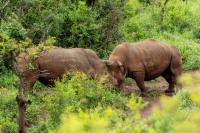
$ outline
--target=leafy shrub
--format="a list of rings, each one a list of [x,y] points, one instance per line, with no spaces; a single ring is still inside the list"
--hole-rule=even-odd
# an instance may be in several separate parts
[[[102,109],[102,111],[109,106],[113,107],[113,109],[120,110],[124,110],[128,109],[126,105],[128,98],[122,94],[111,89],[104,85],[104,78],[100,81],[93,80],[83,74],[77,73],[79,74],[74,74],[69,77],[65,77],[62,81],[57,81],[55,87],[51,88],[47,88],[43,86],[39,85],[35,86],[33,92],[25,93],[26,97],[32,101],[31,105],[27,105],[26,120],[27,130],[30,132],[47,132],[55,130],[59,126],[60,122],[60,116],[64,113],[76,113],[82,110],[85,112],[92,110],[96,110],[98,107]],[[2,100],[2,107],[10,111],[11,114],[15,114],[14,120],[17,116],[16,112],[17,108],[15,99],[17,90],[12,88],[9,92],[6,88],[6,91],[10,97],[4,96],[2,90],[1,96],[4,100]],[[3,124],[0,124],[3,127],[10,128],[11,125],[4,126],[7,124],[14,123],[12,131],[17,131],[17,121],[13,121],[13,117],[9,115],[7,119],[1,119],[4,120],[9,120]],[[14,103],[15,106],[13,106],[11,111],[8,107]],[[5,87],[9,87],[11,84],[5,84]],[[10,100],[9,106],[5,100]],[[3,113],[1,116],[1,111],[0,117],[5,117]],[[6,74],[3,76],[6,77]]]
[[[122,108],[117,110],[116,109],[109,106],[106,108],[102,108],[101,106],[97,106],[95,109],[91,109],[88,111],[82,111],[81,109],[76,113],[71,113],[67,110],[61,115],[62,121],[62,122],[58,130],[58,132],[93,132],[95,131],[99,133],[104,132],[147,132],[153,130],[153,129],[148,128],[146,124],[141,120],[140,116],[139,111],[143,106],[141,99],[136,100],[136,98],[132,95],[130,99],[128,100],[126,104],[126,108],[128,109],[128,113],[124,113],[127,111]],[[72,124],[67,124],[67,122],[69,122]]]
[[[17,111],[16,96],[17,91],[12,89],[6,88],[0,86],[0,91],[1,89],[0,94],[0,131],[4,131],[3,130],[7,132],[12,133],[17,132],[18,128],[17,123],[18,122],[17,117]]]
[[[200,46],[195,41],[187,39],[185,39],[178,35],[174,35],[169,33],[164,33],[163,35],[158,37],[158,39],[166,43],[173,45],[177,47],[181,55],[183,63],[183,68],[186,70],[194,69],[199,67],[200,63],[200,55],[199,50],[200,52]]]
[[[35,1],[16,1],[0,2],[4,6],[0,12],[1,19],[0,26],[0,102],[0,130],[11,132],[17,132],[17,108],[15,98],[17,94],[17,90],[15,82],[17,79],[13,72],[4,71],[11,67],[16,56],[20,52],[25,51],[26,48],[34,47],[34,51],[29,51],[30,56],[36,57],[38,52],[45,49],[45,46],[53,45],[55,42],[54,38],[48,38],[49,35],[56,37],[57,41],[56,45],[64,47],[82,47],[95,49],[101,57],[107,57],[114,47],[116,43],[123,41],[129,41],[133,42],[150,38],[154,38],[176,46],[180,51],[183,61],[183,68],[186,70],[196,68],[200,66],[199,29],[199,13],[200,0],[187,1],[173,0],[164,5],[165,0],[129,0],[125,1],[117,0],[100,0],[91,7],[86,6],[85,2],[81,0],[56,2],[51,0],[47,1],[33,0]],[[140,109],[144,107],[143,101],[135,95],[129,97],[113,90],[109,86],[104,85],[104,81],[96,81],[82,74],[75,74],[70,76],[66,76],[63,80],[57,81],[55,87],[48,88],[38,84],[34,86],[34,90],[28,94],[25,94],[33,103],[27,107],[27,128],[28,132],[104,132],[157,132],[161,133],[172,132],[200,132],[198,123],[200,122],[199,105],[200,105],[199,94],[199,76],[191,76],[187,75],[182,78],[183,85],[186,90],[181,91],[173,97],[165,97],[161,98],[162,108],[154,110],[152,115],[144,119],[140,118]]]
[[[0,29],[4,34],[6,30],[6,34],[10,36],[18,39],[23,40],[28,37],[36,45],[46,40],[48,36],[54,36],[59,41],[55,44],[64,47],[80,47],[96,49],[103,57],[107,56],[107,53],[103,53],[110,47],[108,45],[115,43],[121,39],[121,34],[118,28],[120,23],[122,19],[122,9],[125,2],[118,0],[106,1],[108,0],[99,0],[91,7],[86,5],[86,1],[81,0],[71,1],[61,1],[58,3],[54,1],[40,1],[36,0],[34,1],[9,1],[6,5],[6,1],[1,4],[6,6],[5,7],[1,14],[4,17],[5,21],[2,21],[2,25]]]
[[[153,115],[149,117],[148,121],[149,121],[150,125],[156,130],[156,132],[164,133],[169,132],[186,132],[191,131],[195,133],[199,132],[200,131],[197,125],[198,121],[200,120],[199,113],[200,109],[199,102],[199,93],[197,93],[199,89],[199,85],[198,80],[199,82],[199,76],[197,75],[190,76],[188,73],[181,78],[181,83],[182,81],[185,90],[180,91],[179,93],[171,98],[167,97],[164,97],[160,100],[162,100],[162,108],[161,110],[157,109],[155,109]]]
[[[94,48],[97,43],[98,45],[100,37],[99,30],[99,29],[101,25],[95,21],[96,16],[96,12],[93,11],[86,6],[85,2],[79,2],[79,3],[76,7],[75,5],[70,8],[72,9],[68,11],[68,15],[65,18],[65,20],[63,24],[63,32],[58,36],[60,36],[59,41],[60,45],[64,47],[87,47]]]
[[[125,104],[127,100],[128,99],[121,94],[116,92],[110,88],[106,88],[102,83],[101,81],[99,82],[95,80],[89,79],[86,75],[82,74],[79,73],[72,76],[71,79],[67,80],[66,77],[61,81],[57,81],[54,90],[54,97],[52,98],[50,102],[54,101],[55,104],[53,106],[51,110],[52,116],[52,122],[55,123],[59,123],[59,117],[63,112],[66,108],[71,112],[76,112],[80,110],[86,111],[91,109],[95,109],[98,105],[99,106],[103,108],[107,107],[108,105],[112,106],[116,108],[125,108]]]
[[[10,71],[6,71],[2,73],[0,73],[0,87],[3,87],[11,89],[15,89],[17,81],[17,79],[18,79],[16,75],[14,75],[14,72]]]
[[[15,58],[19,52],[23,51],[24,49],[25,48],[31,44],[31,41],[27,39],[26,41],[18,41],[14,39],[11,38],[5,34],[0,34],[0,70],[3,69],[4,65],[7,68],[11,68],[12,65],[13,67],[13,63],[15,59]]]
[[[126,105],[131,110],[127,113],[124,118],[121,114],[126,110],[120,110],[120,112],[110,107],[102,110],[101,106],[89,111],[90,112],[85,112],[81,110],[76,113],[69,113],[68,108],[61,116],[62,122],[57,132],[92,132],[95,130],[98,132],[158,132],[162,133],[171,132],[186,132],[191,131],[195,133],[199,132],[198,124],[199,120],[199,93],[197,93],[199,84],[198,83],[199,77],[198,75],[193,78],[189,75],[185,75],[181,80],[187,87],[184,89],[195,88],[189,91],[187,90],[182,90],[176,95],[172,97],[168,97],[164,96],[161,98],[161,102],[162,108],[153,110],[153,115],[152,115],[145,119],[141,119],[138,113],[139,109],[141,109],[142,105],[140,102],[136,102],[134,97],[130,98],[128,103]],[[72,124],[68,124],[69,121]]]
[[[26,95],[32,102],[32,104],[27,106],[26,118],[27,132],[34,132],[92,132],[95,130],[98,132],[157,132],[163,133],[168,132],[182,132],[186,131],[199,132],[199,128],[198,128],[200,104],[199,95],[199,75],[184,75],[181,79],[182,84],[183,82],[184,89],[180,91],[172,97],[161,96],[161,109],[153,109],[153,113],[149,117],[141,118],[140,111],[145,105],[141,98],[137,97],[137,95],[125,96],[122,94],[111,89],[104,85],[104,77],[102,80],[98,81],[91,79],[84,74],[76,73],[66,77],[60,81],[56,81],[56,86],[52,88],[47,88],[43,86],[35,86],[33,91]],[[1,85],[0,98],[0,119],[0,128],[9,132],[16,132],[18,127],[17,124],[17,107],[15,98],[18,90],[9,88],[13,85],[10,83],[5,83],[3,88]],[[12,79],[12,73],[7,73],[8,77]],[[3,77],[7,77],[5,73]],[[189,124],[193,122],[193,125]]]
[[[9,69],[14,67],[14,64],[15,60],[19,53],[26,51],[27,51],[30,56],[34,56],[39,55],[37,54],[43,50],[47,50],[46,49],[51,46],[55,43],[55,39],[53,37],[49,37],[43,42],[42,42],[36,46],[34,45],[30,39],[28,39],[28,38],[23,41],[18,41],[12,38],[11,38],[5,34],[0,34],[0,71],[6,70],[5,69],[5,68]],[[33,50],[35,51],[30,51]],[[27,49],[28,48],[30,49]]]
[[[4,20],[0,22],[0,33],[3,33],[7,35],[12,38],[16,39],[17,40],[23,40],[27,37],[26,33],[27,35],[27,30],[23,27],[19,20],[18,16],[17,15],[13,13],[6,21]]]
[[[161,38],[165,33],[169,33],[176,37],[177,34],[183,38],[177,41],[184,42],[182,41],[193,39],[195,43],[199,43],[199,21],[200,15],[198,14],[199,6],[199,0],[189,1],[179,0],[169,1],[165,5],[166,0],[159,0],[161,1],[153,0],[152,1],[146,0],[129,0],[125,1],[117,0],[99,0],[91,7],[86,5],[84,1],[80,0],[63,2],[62,0],[58,3],[54,1],[40,1],[36,0],[34,1],[11,1],[6,5],[6,2],[2,2],[5,7],[1,13],[4,19],[1,22],[0,32],[6,33],[11,38],[15,38],[19,40],[24,40],[28,37],[32,40],[33,44],[31,45],[36,45],[46,40],[48,36],[55,36],[57,41],[56,44],[63,47],[82,47],[95,49],[101,57],[106,58],[112,50],[116,43],[124,41],[129,41],[133,42],[146,39],[147,38]],[[183,68],[190,69],[197,66],[187,66]],[[15,56],[10,53],[8,51],[8,56]],[[196,59],[192,57],[190,61],[194,59],[196,65]],[[21,44],[18,48],[24,48]],[[171,39],[167,39],[167,41],[172,41]],[[11,63],[9,61],[6,67]],[[191,54],[190,52],[186,54]]]

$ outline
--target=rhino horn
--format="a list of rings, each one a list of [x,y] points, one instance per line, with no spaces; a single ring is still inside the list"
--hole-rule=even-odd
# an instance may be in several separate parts
[[[117,65],[121,67],[122,66],[124,65],[119,61],[117,61]]]
[[[123,66],[123,64],[119,61],[113,61],[107,60],[103,60],[103,63],[105,63],[107,67],[108,66]]]

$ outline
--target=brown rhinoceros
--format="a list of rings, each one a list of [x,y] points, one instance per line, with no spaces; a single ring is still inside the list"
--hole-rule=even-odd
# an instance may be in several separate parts
[[[98,77],[104,72],[104,69],[106,69],[105,65],[101,60],[96,54],[95,52],[89,49],[75,48],[68,49],[60,48],[55,48],[55,47],[51,49],[50,50],[41,52],[37,58],[33,61],[31,61],[30,57],[27,52],[22,53],[17,57],[16,64],[16,69],[18,74],[22,71],[24,72],[20,75],[20,79],[24,84],[21,86],[26,90],[30,90],[33,86],[37,80],[38,80],[45,85],[52,85],[54,84],[54,80],[58,78],[61,78],[63,74],[69,72],[73,71],[77,71],[85,73],[97,78]],[[28,68],[31,62],[33,66],[33,69]]]
[[[115,79],[118,87],[123,88],[124,86],[124,80],[125,76],[133,78],[136,82],[141,91],[144,92],[146,91],[146,88],[144,84],[144,81],[148,81],[154,79],[159,76],[163,76],[169,84],[169,88],[166,90],[166,94],[168,92],[174,92],[174,86],[176,83],[177,75],[178,77],[181,73],[182,69],[181,67],[182,63],[181,57],[177,49],[173,46],[165,44],[163,44],[155,40],[146,40],[142,42],[134,43],[123,43],[118,45],[112,52],[109,58],[109,60],[105,61],[106,64],[110,73]]]

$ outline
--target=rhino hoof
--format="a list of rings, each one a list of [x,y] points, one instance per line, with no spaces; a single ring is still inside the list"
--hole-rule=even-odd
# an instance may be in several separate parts
[[[171,96],[175,93],[174,90],[166,90],[165,93],[167,96]]]
[[[146,96],[145,92],[141,92],[140,95],[142,97],[146,97]]]

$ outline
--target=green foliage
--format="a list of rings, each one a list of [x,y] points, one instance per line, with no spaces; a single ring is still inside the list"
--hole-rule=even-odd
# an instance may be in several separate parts
[[[16,39],[22,40],[28,37],[33,41],[34,45],[44,41],[49,36],[54,36],[58,40],[57,45],[64,47],[80,47],[98,49],[100,55],[105,57],[108,53],[101,53],[103,50],[106,51],[108,47],[108,44],[112,44],[121,39],[121,35],[118,29],[120,23],[122,18],[121,9],[125,2],[118,0],[114,0],[110,1],[100,0],[92,7],[88,7],[85,1],[81,0],[71,1],[61,1],[57,2],[52,0],[46,1],[35,0],[33,1],[8,1],[8,4],[5,2],[2,3],[6,5],[2,14],[4,19],[1,23],[0,31]]]
[[[26,95],[32,102],[32,104],[27,106],[26,118],[27,130],[29,132],[72,132],[93,132],[94,130],[97,132],[150,132],[154,133],[157,132],[161,133],[172,132],[184,132],[191,131],[195,133],[199,132],[198,124],[200,119],[199,118],[200,103],[199,96],[200,96],[199,89],[199,75],[184,75],[181,79],[185,89],[179,92],[172,97],[162,96],[161,101],[162,108],[157,108],[153,109],[153,114],[145,118],[141,118],[140,111],[146,105],[142,99],[136,95],[126,96],[118,92],[112,90],[107,86],[104,85],[105,78],[99,81],[91,79],[84,74],[74,73],[74,74],[66,76],[61,80],[56,82],[56,86],[52,88],[47,88],[40,85],[35,86],[33,91]],[[16,100],[17,90],[13,88],[11,79],[15,76],[10,72],[0,77],[1,82],[4,77],[10,78],[9,83],[5,83],[1,86],[0,97],[0,129],[9,132],[16,132],[18,127],[17,124],[17,111]]]
[[[1,33],[3,34],[0,34],[0,71],[1,71],[6,68],[5,67],[9,68],[13,67],[13,63],[15,59],[15,58],[18,54],[20,52],[24,51],[26,47],[30,46],[31,44],[31,40],[29,39],[24,40],[26,41],[18,41],[12,38],[11,38],[5,34]]]
[[[66,47],[79,47],[95,49],[101,57],[106,58],[118,42],[127,41],[133,42],[149,38],[162,39],[166,33],[172,36],[180,36],[180,39],[176,40],[172,38],[164,37],[166,42],[173,42],[180,50],[184,59],[184,69],[192,69],[199,66],[199,57],[197,53],[199,49],[194,50],[199,42],[200,34],[199,36],[200,25],[199,21],[200,17],[198,13],[200,3],[199,0],[188,1],[180,0],[169,1],[163,0],[158,1],[156,0],[128,0],[124,1],[118,0],[99,0],[92,6],[87,6],[84,0],[68,1],[62,1],[56,2],[52,0],[45,1],[37,0],[33,1],[14,1],[2,2],[2,11],[1,13],[2,19],[0,23],[0,33],[6,34],[10,39],[14,38],[17,40],[26,40],[23,42],[27,42],[27,37],[32,40],[32,45],[36,45],[46,40],[50,36],[55,37],[57,41],[55,45]],[[24,49],[24,46],[18,43],[19,42],[8,41],[8,43],[14,43],[19,49]],[[188,40],[192,40],[192,46],[183,42]],[[5,52],[10,56],[14,56],[9,51]],[[6,68],[12,62],[7,62]],[[1,56],[6,55],[3,52]],[[189,51],[185,51],[188,47]],[[179,46],[180,43],[183,46]]]
[[[17,132],[17,127],[18,129],[17,122],[17,107],[15,99],[17,92],[16,90],[10,89],[5,88],[0,86],[0,91],[1,89],[0,94],[0,131],[2,130],[3,132],[3,130],[7,132],[12,133]]]
[[[84,0],[67,1],[63,0],[59,1],[47,0],[31,0],[9,1],[0,1],[0,73],[0,131],[17,132],[17,108],[15,98],[17,94],[17,89],[16,84],[17,78],[12,71],[6,70],[12,68],[16,56],[21,52],[27,51],[31,59],[36,58],[41,51],[49,49],[52,45],[56,45],[64,47],[82,47],[95,49],[102,58],[106,58],[118,42],[126,41],[133,42],[149,38],[153,38],[175,46],[179,49],[183,60],[183,69],[188,70],[200,67],[200,48],[199,44],[200,40],[200,16],[199,12],[200,4],[200,0],[175,0],[166,2],[165,0],[99,0],[92,6],[87,6]],[[146,118],[140,118],[140,111],[145,105],[143,101],[136,95],[126,96],[119,92],[113,90],[104,83],[105,79],[98,81],[92,79],[83,74],[72,74],[64,77],[64,79],[57,81],[55,87],[48,88],[38,83],[34,87],[33,91],[26,95],[33,103],[27,107],[27,132],[95,132],[156,132],[163,133],[172,132],[176,133],[183,132],[199,132],[200,114],[199,115],[200,105],[199,76],[187,75],[181,79],[185,90],[181,91],[173,97],[165,97],[161,98],[162,109],[154,109],[153,114]],[[156,93],[152,92],[146,96],[158,97]],[[34,69],[34,67],[30,62],[29,69]]]
[[[14,89],[16,86],[17,81],[18,77],[12,73],[15,73],[11,71],[6,71],[2,73],[0,73],[0,87],[5,87],[10,89]]]
[[[195,41],[187,39],[182,38],[180,35],[173,35],[169,33],[165,33],[161,36],[157,38],[159,38],[159,40],[161,40],[166,43],[168,43],[177,47],[181,55],[183,63],[183,69],[187,70],[191,69],[198,68],[200,64],[200,48],[199,43],[198,45]]]
[[[110,106],[117,110],[124,110],[128,109],[126,105],[128,98],[122,94],[113,90],[105,85],[105,77],[100,81],[93,80],[83,74],[77,73],[79,74],[74,74],[69,76],[71,77],[66,77],[60,81],[57,81],[54,88],[44,88],[44,86],[38,85],[35,86],[33,91],[26,94],[27,98],[33,102],[27,106],[27,114],[26,112],[27,121],[26,123],[28,126],[27,130],[31,132],[48,132],[55,129],[59,126],[61,114],[66,113],[76,113],[81,110],[85,112],[92,110],[96,110],[97,107],[99,107],[103,110],[109,106]],[[5,100],[10,100],[10,105],[14,104],[16,106],[12,106],[13,110],[9,110],[11,114],[15,114],[15,120],[17,115],[16,112],[17,108],[15,99],[17,90],[14,88],[9,91],[9,89],[5,89],[10,97],[2,96],[4,95],[3,90],[0,96],[1,98],[6,99],[0,101],[2,102],[1,106],[5,108],[9,105],[5,101]],[[0,124],[3,128],[9,128],[9,126],[4,126],[5,124],[14,123],[15,131],[17,130],[17,124],[11,116],[7,116],[8,123]],[[11,83],[3,85],[7,88],[9,88]],[[3,77],[7,77],[11,79],[11,77],[5,73]],[[4,114],[0,113],[0,117],[5,117]],[[16,75],[11,75],[14,76]],[[6,108],[9,109],[11,108]]]
[[[156,131],[156,132],[163,133],[172,132],[174,133],[183,132],[185,133],[189,131],[192,132],[197,133],[200,131],[197,123],[198,123],[200,119],[199,115],[200,107],[199,93],[197,93],[199,90],[199,76],[197,75],[193,75],[193,76],[186,74],[188,75],[184,75],[181,79],[182,84],[183,83],[185,90],[180,91],[179,93],[171,98],[167,97],[164,97],[161,99],[162,103],[162,110],[159,111],[159,109],[155,109],[153,115],[149,117],[148,122]]]
[[[76,74],[69,80],[63,79],[63,81],[61,82],[56,82],[56,89],[61,89],[57,92],[63,92],[64,96],[59,96],[60,99],[64,100],[63,103],[65,103],[66,106],[71,107],[72,112],[73,111],[77,111],[78,109],[79,108],[83,110],[87,109],[94,108],[99,104],[101,104],[102,107],[104,107],[108,105],[112,105],[116,107],[117,108],[123,108],[124,106],[124,104],[127,99],[124,97],[121,96],[124,95],[116,92],[111,88],[105,88],[104,84],[103,86],[104,80],[105,79],[98,81],[90,79],[85,75],[83,74]]]
[[[76,47],[95,47],[95,44],[98,44],[100,38],[99,29],[101,25],[95,21],[95,19],[97,16],[96,12],[95,12],[86,6],[85,2],[79,2],[79,4],[77,6],[73,5],[72,6],[68,12],[68,13],[65,18],[65,22],[63,24],[63,31],[60,36],[59,41],[60,45],[64,47],[71,47],[69,46]]]
[[[8,22],[3,20],[2,22],[1,20],[0,27],[0,33],[3,33],[9,35],[9,36],[18,40],[24,40],[26,37],[27,32],[26,30],[18,20],[12,18],[18,17],[17,16],[13,14],[14,15],[10,16],[11,17],[7,19],[9,19]]]
[[[110,106],[105,109],[103,111],[101,107],[97,107],[95,110],[91,110],[88,112],[79,111],[77,114],[66,113],[60,117],[62,117],[62,122],[57,132],[61,132],[65,133],[70,132],[70,133],[77,132],[94,132],[94,131],[98,133],[111,132],[146,132],[153,131],[153,129],[148,128],[143,122],[138,121],[140,118],[138,110],[141,106],[142,105],[140,102],[136,102],[132,96],[132,100],[131,98],[127,106],[130,110],[129,111],[130,114],[123,118],[121,114],[117,110],[113,110]],[[68,122],[73,123],[71,124],[67,124]],[[139,106],[134,106],[137,105]]]
[[[77,112],[80,110],[87,111],[92,110],[99,106],[103,108],[107,107],[109,105],[114,107],[115,108],[125,108],[125,104],[127,100],[127,98],[122,94],[118,93],[114,91],[110,88],[105,88],[107,87],[103,85],[104,79],[100,81],[93,80],[88,78],[86,75],[82,74],[74,74],[76,75],[72,75],[71,79],[68,80],[66,79],[70,77],[66,77],[61,81],[57,81],[55,86],[54,93],[55,96],[50,101],[48,100],[44,100],[47,101],[52,102],[53,99],[54,106],[53,104],[51,108],[52,119],[51,121],[54,125],[60,122],[60,114],[62,114],[65,109],[69,112]]]
[[[23,52],[27,52],[28,53],[30,58],[33,59],[37,57],[41,51],[44,51],[50,49],[50,48],[55,42],[55,38],[51,37],[48,37],[47,39],[36,46],[34,45],[30,39],[28,39],[28,38],[23,41],[19,41],[15,39],[11,38],[5,34],[1,33],[3,34],[0,34],[0,72],[6,70],[6,68],[11,69],[9,68],[14,68],[14,64],[15,60],[19,53]]]

